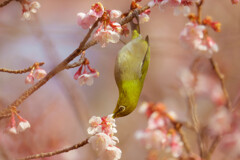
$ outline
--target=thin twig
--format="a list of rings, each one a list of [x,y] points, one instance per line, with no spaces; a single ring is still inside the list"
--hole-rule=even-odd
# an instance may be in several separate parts
[[[204,0],[199,1],[201,2],[196,3],[197,11],[197,20],[198,24],[199,24],[203,23],[200,21],[202,20],[201,16],[202,10],[202,6],[204,2]]]
[[[173,125],[175,130],[178,132],[183,143],[183,145],[187,153],[190,154],[191,150],[190,152],[190,148],[188,144],[182,131],[182,126],[184,125],[180,122],[175,121],[171,116],[166,113],[167,116]]]
[[[221,72],[219,67],[216,61],[212,58],[210,58],[210,62],[212,67],[213,67],[213,69],[217,76],[220,81],[224,96],[225,96],[226,100],[226,106],[228,110],[232,112],[233,110],[232,111],[232,106],[226,86],[224,76]],[[217,146],[220,142],[222,137],[221,136],[217,136],[213,141],[210,147],[209,148],[207,158],[207,160],[210,160],[211,158],[211,156],[217,147]]]
[[[5,1],[0,4],[0,8],[5,6],[11,2],[12,1],[14,0],[7,0]]]
[[[44,65],[44,62],[38,62],[40,63],[36,62],[38,63],[34,63],[34,65],[33,65],[30,67],[25,69],[17,70],[13,70],[2,68],[0,68],[0,72],[4,72],[16,74],[20,74],[30,72],[32,69],[33,68],[37,65],[36,64],[38,64],[38,66],[40,66]]]
[[[221,72],[217,62],[212,58],[209,59],[212,67],[217,76],[220,81],[224,96],[225,96],[226,100],[226,107],[230,110],[232,109],[232,105],[230,100],[229,97],[228,90],[227,92],[224,76],[225,75],[221,73],[223,72]]]
[[[220,141],[221,141],[222,135],[221,137],[220,135],[216,137],[213,141],[208,151],[207,160],[210,160],[211,158],[211,156],[217,147]]]
[[[64,70],[68,63],[70,62],[76,57],[84,51],[88,49],[89,47],[93,46],[98,43],[97,40],[94,39],[86,43],[90,37],[91,34],[96,27],[97,27],[99,20],[97,20],[91,28],[83,40],[80,44],[78,48],[65,59],[47,74],[44,78],[34,85],[27,90],[11,104],[8,107],[8,113],[10,113],[10,110],[12,106],[16,106],[17,107],[26,99],[33,93],[37,90],[47,82],[54,76],[61,71]],[[120,24],[123,25],[131,21],[134,17],[134,16],[131,11],[127,16],[120,21]],[[136,9],[136,13],[140,14],[146,10],[150,7],[146,5],[140,9]],[[2,116],[1,112],[0,111],[0,120]]]
[[[81,142],[70,147],[65,148],[60,150],[50,152],[42,153],[30,156],[28,156],[24,158],[18,159],[21,160],[26,160],[33,159],[42,158],[49,157],[59,154],[73,150],[77,149],[84,146],[84,145],[88,144],[88,137],[87,139]]]

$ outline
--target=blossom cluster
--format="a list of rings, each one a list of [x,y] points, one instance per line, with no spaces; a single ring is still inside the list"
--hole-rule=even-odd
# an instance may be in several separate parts
[[[24,131],[28,128],[30,128],[30,124],[27,120],[23,118],[16,112],[12,112],[11,114],[11,118],[8,128],[9,133],[16,134],[20,133],[18,132],[22,132]],[[15,116],[17,117],[19,121],[18,126],[16,126],[16,123]]]
[[[99,72],[94,69],[90,67],[88,59],[85,59],[85,60],[80,66],[76,73],[74,75],[74,79],[79,81],[80,86],[84,85],[85,84],[89,86],[91,86],[93,84],[94,80],[94,78],[98,78],[99,76]]]
[[[101,45],[102,47],[106,47],[107,42],[108,43],[115,43],[119,42],[120,38],[121,35],[128,36],[129,32],[127,25],[125,25],[121,26],[118,22],[114,21],[118,18],[126,16],[121,11],[113,9],[114,10],[106,10],[100,2],[99,2],[92,5],[90,10],[86,13],[81,12],[77,14],[78,20],[77,18],[78,25],[82,27],[83,29],[87,29],[91,28],[94,23],[99,19],[100,24],[98,28],[94,34],[94,39],[98,41]],[[150,9],[143,11],[138,17],[139,17],[139,23],[141,23],[148,22],[150,18],[149,16],[150,12]],[[136,3],[140,1],[134,1],[131,5],[131,10],[133,10],[137,8],[141,8],[142,7]],[[137,23],[135,19],[134,23]]]
[[[119,142],[118,138],[113,135],[116,133],[117,133],[115,121],[116,120],[112,118],[113,114],[103,117],[98,117],[94,116],[89,119],[90,126],[87,131],[88,131],[88,134],[92,135],[89,139],[88,141],[91,145],[93,149],[94,150],[95,150],[99,158],[99,160],[117,160],[121,158],[121,151],[118,147],[114,146]]]
[[[25,20],[30,20],[31,18],[31,14],[34,13],[34,14],[37,13],[38,10],[41,6],[39,2],[35,1],[25,0],[21,0],[20,2],[22,6],[22,19]]]
[[[184,16],[187,16],[190,12],[190,7],[193,3],[197,3],[201,1],[199,0],[153,0],[148,3],[149,8],[150,7],[152,7],[157,5],[162,9],[168,7],[174,7],[174,15],[179,15],[177,14],[183,13]]]
[[[81,12],[77,14],[78,20],[78,25],[79,25],[84,29],[92,28],[90,27],[95,23],[98,18],[100,18],[100,20],[101,24],[97,30],[94,35],[94,38],[100,42],[103,48],[104,47],[105,47],[107,43],[111,42],[112,43],[116,43],[119,41],[120,37],[120,33],[122,32],[122,28],[120,24],[111,20],[111,19],[115,19],[120,17],[122,15],[121,11],[117,10],[105,10],[103,6],[100,2],[93,4],[91,8],[87,13],[83,13]]]
[[[213,40],[210,36],[206,35],[206,26],[204,25],[199,24],[195,22],[190,22],[186,24],[184,29],[183,30],[180,35],[180,39],[183,43],[186,46],[192,49],[199,51],[208,52],[207,56],[211,56],[214,52],[218,52],[218,46]]]
[[[34,83],[34,79],[40,80],[41,79],[45,77],[47,73],[46,72],[45,70],[40,68],[38,64],[36,63],[32,68],[30,72],[26,78],[25,81],[26,84],[32,84]]]
[[[148,125],[146,129],[145,130],[137,131],[136,134],[136,138],[141,141],[148,150],[164,150],[171,153],[173,157],[179,157],[182,153],[183,143],[181,140],[180,136],[176,130],[174,128],[172,123],[173,117],[168,114],[165,109],[165,107],[162,103],[154,104],[146,102],[142,104],[140,108],[140,112],[145,113],[148,119]]]

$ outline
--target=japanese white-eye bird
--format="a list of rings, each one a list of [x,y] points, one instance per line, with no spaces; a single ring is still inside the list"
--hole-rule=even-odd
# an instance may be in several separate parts
[[[150,60],[150,50],[149,46],[148,35],[144,40],[137,30],[133,30],[132,36],[132,40],[122,47],[117,56],[115,64],[115,80],[118,87],[119,92],[119,96],[116,107],[113,113],[113,118],[122,117],[127,115],[131,113],[136,108],[143,86],[144,82],[147,72]]]

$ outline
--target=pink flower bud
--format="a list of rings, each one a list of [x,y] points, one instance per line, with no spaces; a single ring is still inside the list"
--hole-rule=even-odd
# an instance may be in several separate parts
[[[33,84],[34,82],[34,78],[31,72],[26,78],[25,81],[26,84]]]
[[[110,15],[111,18],[119,18],[122,14],[122,12],[118,10],[111,10]]]
[[[90,11],[92,10],[94,12],[89,12],[92,13],[89,15],[92,15],[98,18],[99,18],[103,15],[104,11],[104,9],[103,5],[99,2],[97,3],[96,3],[93,5],[92,6]]]
[[[26,120],[22,120],[18,125],[17,130],[18,132],[22,132],[26,130],[26,129],[31,127],[29,122]]]
[[[91,27],[97,19],[98,18],[92,15],[90,15],[92,11],[88,11],[90,12],[87,14],[81,12],[77,14],[77,19],[78,25],[82,27],[83,29],[87,29]]]
[[[38,68],[38,69],[35,70],[34,77],[35,78],[38,80],[42,79],[43,78],[47,75],[46,71],[43,69]]]
[[[35,13],[37,13],[38,10],[41,6],[39,2],[35,1],[33,2],[31,2],[29,6],[29,8],[30,12]]]
[[[18,134],[17,131],[16,127],[12,127],[8,129],[8,132],[12,134]]]

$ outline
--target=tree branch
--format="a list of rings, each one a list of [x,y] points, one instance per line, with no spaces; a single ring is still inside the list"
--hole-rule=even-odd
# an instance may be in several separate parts
[[[34,155],[19,159],[20,160],[27,160],[41,158],[49,157],[59,154],[73,150],[77,149],[84,146],[84,145],[88,144],[88,137],[87,139],[81,142],[70,147],[65,148],[60,150],[50,152],[42,153]]]
[[[12,1],[14,0],[7,0],[5,1],[0,4],[0,8],[5,6],[11,2]]]
[[[4,72],[16,74],[20,74],[30,72],[32,69],[33,68],[37,65],[36,64],[39,66],[40,66],[44,65],[44,62],[36,62],[38,63],[34,63],[31,67],[25,69],[17,70],[13,70],[2,68],[0,68],[0,72]]]

